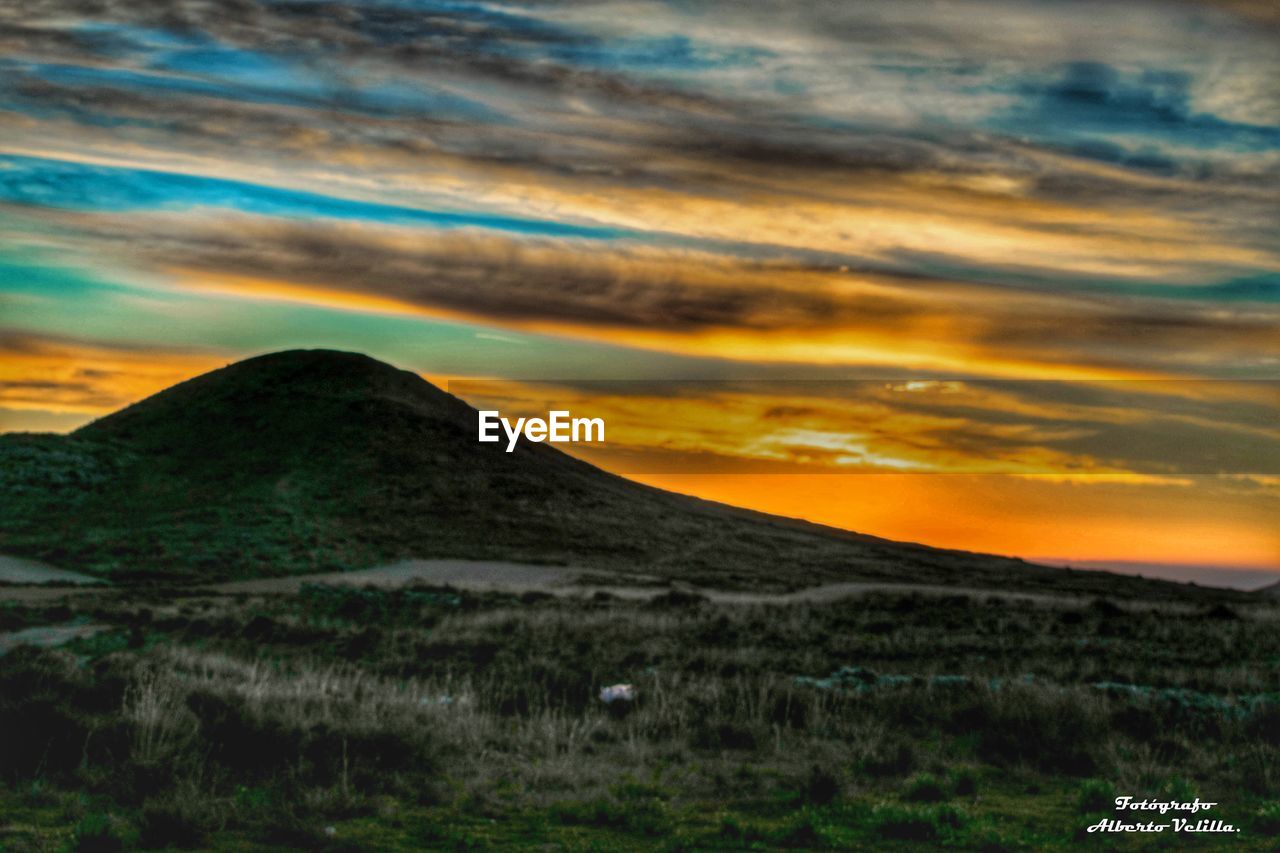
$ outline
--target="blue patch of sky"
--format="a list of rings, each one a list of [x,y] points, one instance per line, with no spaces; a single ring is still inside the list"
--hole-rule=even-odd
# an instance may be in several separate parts
[[[1141,145],[1125,145],[1110,139],[1092,138],[1072,143],[1062,147],[1065,152],[1078,157],[1163,176],[1172,176],[1182,171],[1185,164],[1163,153],[1156,147],[1149,144]]]
[[[274,99],[303,106],[333,106],[349,112],[400,118],[417,116],[444,117],[474,121],[501,122],[504,116],[480,102],[427,86],[418,81],[411,85],[395,79],[374,81],[357,74],[334,75],[321,63],[306,62],[215,44],[197,48],[172,51],[154,57],[149,64],[150,70],[191,76],[229,86],[225,96],[245,100]]]
[[[225,295],[119,283],[100,268],[84,269],[47,255],[15,254],[0,250],[0,330],[75,339],[101,344],[186,350],[197,340],[201,349],[223,350],[241,356],[285,349],[321,347],[361,351],[397,365],[430,373],[565,382],[576,380],[657,380],[669,392],[677,380],[711,380],[876,379],[923,377],[969,379],[968,375],[882,366],[800,365],[763,361],[747,362],[674,354],[523,332],[474,324]]]
[[[150,118],[112,114],[95,107],[82,98],[66,100],[56,100],[43,97],[32,97],[23,92],[22,81],[29,78],[30,65],[11,61],[0,58],[0,109],[39,119],[64,117],[88,127],[118,128],[128,126],[136,127],[165,128],[168,122],[160,115]]]
[[[188,46],[197,46],[211,43],[211,37],[199,31],[191,30],[181,32],[129,24],[100,21],[82,21],[75,24],[71,31],[80,34],[108,36],[113,43],[125,45],[136,51],[147,51],[157,49],[170,49]]]
[[[1231,279],[1217,286],[1208,286],[1192,289],[1203,291],[1202,295],[1234,301],[1255,301],[1280,303],[1280,271]]]
[[[512,125],[516,123],[512,118],[480,102],[446,91],[428,88],[420,83],[389,78],[378,82],[367,81],[352,94],[357,111],[377,116],[397,118],[445,118],[455,121],[482,122],[492,125]]]
[[[548,52],[551,57],[571,64],[584,65],[607,70],[692,72],[753,66],[775,54],[762,48],[747,46],[721,46],[697,42],[681,34],[661,37],[629,38],[583,42],[557,45]]]
[[[939,77],[976,78],[985,78],[990,72],[989,67],[983,63],[963,60],[943,60],[929,59],[873,62],[871,67],[881,72],[895,74],[908,78],[919,79],[935,79]]]
[[[470,212],[438,211],[343,198],[298,190],[225,179],[131,168],[105,166],[0,153],[0,201],[21,205],[96,212],[173,211],[218,208],[265,216],[299,219],[320,218],[447,229],[474,228],[503,232],[521,237],[573,238],[603,241],[627,241],[772,261],[789,261],[829,268],[852,265],[867,268],[866,259],[845,254],[815,251],[768,243],[711,239],[666,232],[653,232]]]
[[[794,261],[832,270],[844,266],[867,273],[932,275],[956,281],[978,281],[995,286],[1229,302],[1280,302],[1280,292],[1274,272],[1262,271],[1225,276],[1221,281],[1194,285],[1175,285],[1164,282],[1126,282],[1053,272],[1040,277],[1029,271],[967,266],[954,259],[905,252],[888,264],[837,253],[808,252],[791,247],[729,241],[702,240],[679,235],[641,232],[475,213],[440,212],[333,197],[320,194],[229,180],[0,154],[0,200],[23,205],[102,212],[220,208],[260,215],[291,218],[323,218],[421,226],[440,229],[477,228],[523,236],[649,242],[773,261]],[[39,290],[49,285],[71,286],[72,282],[54,280],[32,273],[27,289]],[[0,276],[8,280],[10,290],[22,288],[22,279],[0,266]]]
[[[40,252],[0,250],[0,312],[6,317],[5,330],[129,346],[185,349],[198,340],[202,348],[224,349],[243,355],[298,347],[333,347],[361,351],[418,370],[459,375],[510,377],[656,378],[714,372],[720,362],[503,329],[496,335],[482,325],[300,304],[119,283],[100,271],[88,271]],[[20,305],[21,311],[5,310]]]
[[[955,258],[919,252],[902,251],[894,253],[902,267],[941,279],[962,282],[979,282],[986,285],[1022,290],[1036,290],[1064,292],[1099,293],[1123,296],[1230,303],[1280,303],[1280,272],[1272,270],[1224,270],[1221,278],[1198,283],[1172,284],[1165,280],[1121,280],[1089,274],[1074,275],[1057,270],[1042,275],[1023,269],[1007,269],[966,264]]]
[[[111,89],[181,97],[196,96],[239,101],[244,103],[287,106],[312,107],[326,104],[326,99],[310,92],[295,92],[282,88],[260,89],[247,87],[234,82],[177,75],[155,71],[150,72],[122,69],[47,63],[19,63],[0,61],[0,70],[14,79],[20,74],[51,83],[77,89]]]
[[[69,267],[48,265],[27,251],[5,250],[0,255],[0,291],[9,294],[44,296],[55,294],[67,298],[81,298],[111,290],[117,293],[124,292],[125,288],[88,278],[77,269]]]
[[[153,96],[183,98],[191,96],[227,100],[249,104],[333,109],[379,117],[410,118],[417,117],[505,123],[506,117],[486,105],[463,96],[418,84],[411,86],[391,80],[362,82],[354,77],[339,78],[316,67],[266,55],[218,45],[207,45],[164,52],[149,59],[144,70],[50,63],[30,63],[0,60],[0,72],[10,83],[0,82],[0,92],[6,105],[22,108],[26,113],[69,112],[90,123],[109,126],[139,123],[136,118],[119,118],[93,107],[92,101],[53,106],[44,100],[29,101],[16,84],[23,76],[77,89],[106,89],[141,92]],[[158,116],[148,124],[159,124],[162,118]]]
[[[1018,85],[1013,91],[1020,103],[987,121],[992,129],[1067,146],[1098,138],[1172,143],[1185,147],[1250,152],[1280,149],[1280,127],[1228,121],[1212,114],[1195,112],[1190,93],[1192,78],[1185,73],[1159,70],[1124,73],[1106,64],[1080,62],[1058,69],[1051,77]]]
[[[471,50],[501,56],[550,59],[561,63],[603,70],[650,71],[699,71],[752,65],[774,53],[755,46],[724,46],[699,42],[679,34],[655,37],[603,38],[538,18],[481,4],[435,0],[374,0],[358,4],[361,13],[351,26],[382,44],[394,44],[432,35],[432,16],[448,16],[453,24],[448,31],[450,40],[466,42]],[[318,0],[290,0],[273,4],[296,10]],[[419,25],[405,19],[403,12],[423,13]],[[472,30],[456,27],[457,22],[467,22]],[[377,10],[394,10],[394,14],[379,15]]]
[[[275,217],[345,219],[400,225],[417,225],[444,229],[473,227],[533,236],[611,239],[625,236],[626,232],[611,228],[478,213],[446,212],[335,197],[317,193],[232,180],[138,169],[110,167],[14,155],[0,155],[0,200],[18,204],[103,212],[141,210],[184,210],[213,207]]]
[[[505,10],[497,4],[470,2],[466,0],[358,0],[349,4],[358,10],[359,14],[368,15],[379,10],[391,10],[442,16],[498,26],[513,30],[520,29],[552,35],[564,35],[572,31],[564,27],[529,14]],[[314,7],[314,14],[323,15],[332,14],[327,8],[332,0],[263,0],[263,6],[296,15],[308,7]]]
[[[319,69],[260,52],[246,50],[213,43],[196,47],[183,47],[158,53],[151,58],[147,65],[149,70],[216,79],[252,91],[283,92],[307,98],[331,98],[335,91],[331,75]]]
[[[198,32],[178,33],[164,30],[117,23],[96,21],[80,21],[57,29],[77,51],[98,58],[132,62],[144,59],[156,50],[171,49],[208,43],[208,37]],[[23,50],[17,50],[16,55],[23,55]]]

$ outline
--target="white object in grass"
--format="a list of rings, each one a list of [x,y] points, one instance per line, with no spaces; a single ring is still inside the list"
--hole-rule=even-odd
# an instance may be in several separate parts
[[[603,687],[600,692],[600,698],[604,703],[609,704],[616,702],[631,702],[635,700],[636,696],[636,690],[634,686],[630,684],[616,684],[609,686]]]

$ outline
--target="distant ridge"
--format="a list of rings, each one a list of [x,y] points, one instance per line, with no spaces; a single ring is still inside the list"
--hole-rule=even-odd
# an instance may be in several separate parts
[[[64,436],[31,434],[0,436],[0,485],[11,498],[12,510],[0,524],[0,550],[121,581],[204,581],[351,569],[411,557],[455,557],[563,564],[729,586],[795,586],[841,580],[913,582],[1109,592],[1178,589],[1155,581],[1050,569],[1015,560],[894,542],[698,500],[633,483],[581,462],[545,444],[520,443],[513,454],[475,440],[475,409],[418,377],[360,354],[323,350],[295,350],[251,358],[186,381]]]
[[[1276,582],[1254,590],[1253,594],[1263,597],[1272,598],[1280,598],[1280,581]]]

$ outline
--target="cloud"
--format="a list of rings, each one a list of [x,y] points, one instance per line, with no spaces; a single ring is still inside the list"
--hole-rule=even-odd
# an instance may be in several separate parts
[[[1194,110],[1190,94],[1192,78],[1189,73],[1147,69],[1127,76],[1109,64],[1096,62],[1077,62],[1068,64],[1054,80],[1023,85],[1023,93],[1030,103],[1020,104],[997,124],[1042,138],[1126,137],[1176,139],[1183,145],[1209,149],[1220,146],[1249,150],[1265,150],[1280,147],[1280,127],[1236,122]],[[1166,172],[1177,170],[1174,160],[1162,157],[1158,164]]]
[[[296,221],[248,215],[137,213],[129,215],[61,214],[45,219],[60,229],[44,235],[124,268],[146,270],[151,280],[169,279],[176,286],[240,298],[316,304],[354,311],[413,313],[696,355],[775,361],[891,365],[1000,376],[1051,369],[1062,375],[1216,374],[1264,371],[1274,344],[1274,308],[1255,301],[1224,303],[1087,293],[1023,292],[973,278],[945,278],[888,270],[846,270],[782,258],[767,260],[648,243],[529,237],[470,229],[432,230],[372,223]]]
[[[946,470],[950,477],[864,478],[861,490],[740,477],[720,492],[703,482],[691,490],[773,510],[937,543],[1023,553],[1274,561],[1275,483],[1189,474],[1256,470],[1274,447],[1274,392],[1264,384],[1188,383],[1166,392],[1105,384],[1104,377],[1273,377],[1280,362],[1274,282],[1280,270],[1280,22],[1274,4],[1255,0],[969,0],[965,3],[597,0],[458,3],[445,0],[29,0],[0,7],[0,238],[26,253],[0,277],[0,418],[65,427],[249,351],[307,344],[358,346],[420,369],[532,376],[578,364],[589,375],[884,376],[928,384],[846,398],[809,387],[669,388],[604,396],[631,453],[848,470]],[[994,377],[1088,379],[1006,387],[977,381]],[[968,477],[976,465],[1037,479]]]
[[[181,349],[29,333],[12,327],[0,327],[0,408],[12,411],[30,411],[37,414],[37,421],[54,420],[66,424],[66,416],[105,414],[197,374],[226,364],[227,358],[203,348]]]
[[[965,381],[895,383],[878,380],[676,382],[637,382],[521,383],[494,381],[454,381],[448,389],[473,403],[529,416],[557,407],[603,417],[609,425],[608,448],[615,469],[627,473],[823,472],[868,474],[886,471],[1057,476],[1085,483],[1098,476],[1113,482],[1184,485],[1188,476],[1265,476],[1280,472],[1280,433],[1274,425],[1280,390],[1276,383],[1213,383],[1212,400],[1198,399],[1205,383]]]
[[[85,243],[143,271],[172,270],[184,283],[328,300],[336,293],[502,325],[745,358],[830,362],[905,357],[914,366],[975,364],[1005,373],[1040,363],[1176,370],[1263,369],[1271,356],[1265,338],[1275,318],[1264,283],[1277,272],[1275,187],[1280,179],[1280,114],[1268,113],[1276,35],[1254,3],[1045,4],[996,0],[927,9],[903,3],[785,4],[763,0],[706,7],[656,3],[417,4],[238,0],[233,10],[189,0],[149,3],[36,0],[17,13],[0,9],[0,43],[5,49],[0,118],[10,152],[53,156],[6,160],[0,193],[41,217],[40,209],[124,212],[118,224],[83,218]],[[1220,116],[1224,88],[1240,93]]]

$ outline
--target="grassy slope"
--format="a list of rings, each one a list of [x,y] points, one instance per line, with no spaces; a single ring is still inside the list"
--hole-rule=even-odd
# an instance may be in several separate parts
[[[957,848],[986,850],[1223,848],[1272,849],[1280,834],[1277,605],[1267,602],[1229,608],[890,595],[785,607],[714,605],[666,595],[648,603],[603,599],[570,600],[426,588],[387,591],[309,587],[302,595],[253,598],[190,596],[171,590],[106,591],[32,608],[0,609],[0,627],[81,618],[111,626],[110,632],[61,650],[26,650],[0,659],[0,846],[58,850],[75,841],[229,849],[436,849],[562,845],[575,849]],[[1239,837],[1087,836],[1082,829],[1105,816],[1116,794],[1221,803],[1212,815],[1244,828]],[[595,697],[601,684],[637,684],[640,701],[629,713],[613,713]],[[822,679],[852,665],[861,675],[838,686]]]
[[[723,586],[780,585],[856,579],[1079,588],[1086,591],[1170,592],[1169,586],[1090,573],[1061,573],[1011,560],[896,543],[718,505],[641,486],[601,471],[545,445],[523,444],[513,453],[474,441],[474,410],[420,378],[360,355],[327,351],[293,351],[254,358],[185,382],[66,436],[29,435],[0,436],[0,487],[11,499],[0,535],[0,550],[118,579],[220,579],[350,569],[408,556],[510,559],[662,574]],[[792,566],[787,578],[778,578],[776,566]]]

